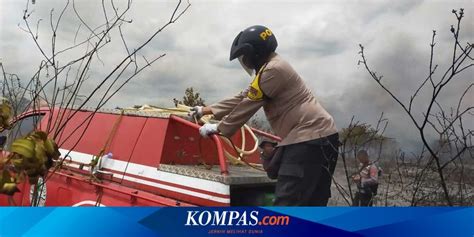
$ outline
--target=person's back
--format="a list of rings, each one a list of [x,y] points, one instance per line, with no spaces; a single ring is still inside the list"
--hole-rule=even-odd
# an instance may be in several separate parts
[[[316,99],[310,90],[302,79],[289,63],[283,59],[280,55],[273,53],[270,57],[269,62],[265,65],[258,83],[261,90],[267,98],[266,102],[263,106],[266,116],[275,133],[284,139],[279,145],[282,146],[311,140],[328,136],[337,132],[336,126],[332,117],[322,106]]]
[[[217,124],[205,124],[200,129],[200,134],[206,138],[209,134],[218,133],[230,137],[262,107],[273,130],[282,140],[278,145],[278,149],[273,157],[269,157],[273,162],[268,161],[272,168],[272,174],[267,173],[270,178],[277,177],[277,181],[275,189],[275,205],[326,206],[331,195],[330,190],[333,173],[337,162],[339,141],[334,120],[315,98],[302,79],[288,63],[275,53],[278,44],[274,35],[269,29],[263,26],[255,25],[241,31],[235,38],[231,47],[230,60],[238,59],[243,69],[251,75],[255,72],[255,76],[248,89],[237,95],[206,107],[196,107],[192,109],[192,116],[201,116],[205,114],[213,114],[216,119],[223,119]]]

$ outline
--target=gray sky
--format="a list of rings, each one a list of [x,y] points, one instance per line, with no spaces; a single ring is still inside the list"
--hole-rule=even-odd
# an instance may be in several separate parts
[[[354,114],[355,119],[374,124],[382,111],[390,122],[387,135],[401,139],[409,143],[416,135],[402,111],[369,77],[363,67],[357,65],[359,58],[359,42],[365,46],[368,60],[373,69],[382,74],[389,87],[405,99],[428,73],[429,45],[433,28],[438,32],[435,59],[440,65],[440,72],[446,69],[450,55],[452,35],[449,30],[451,25],[457,23],[451,9],[465,8],[466,17],[463,22],[462,43],[473,42],[474,30],[474,5],[472,0],[456,1],[424,1],[420,0],[378,1],[329,1],[241,1],[195,0],[187,13],[176,23],[157,36],[141,54],[151,58],[166,52],[167,56],[158,61],[123,89],[107,106],[125,107],[137,104],[150,104],[170,106],[172,97],[181,98],[185,88],[192,86],[199,90],[208,104],[237,93],[251,81],[236,61],[228,62],[230,46],[236,34],[250,25],[261,24],[272,29],[279,43],[277,51],[292,64],[313,91],[316,96],[335,118],[339,128],[346,126]],[[23,26],[22,17],[26,1],[10,0],[0,0],[0,59],[8,72],[16,73],[23,79],[31,78],[41,59],[41,55],[28,34],[22,31],[17,25]],[[176,1],[154,1],[135,0],[128,18],[134,21],[124,27],[125,37],[129,46],[137,45],[168,19]],[[94,88],[98,81],[125,53],[119,37],[114,33],[111,40],[116,43],[100,52],[104,64],[98,63],[91,70],[91,77],[82,92],[86,93]],[[36,28],[36,19],[43,18],[39,30],[39,42],[48,49],[50,42],[49,19],[50,8],[54,8],[55,20],[66,0],[36,0],[31,24]],[[58,48],[64,48],[72,42],[79,23],[71,8],[65,14],[58,31]],[[76,0],[76,7],[88,24],[97,25],[104,21],[99,1]],[[443,104],[454,106],[460,94],[473,78],[473,69],[463,74],[441,95]],[[465,97],[472,107],[474,95],[472,91]],[[79,30],[79,39],[87,33],[84,27]],[[420,108],[425,107],[423,98],[416,105]],[[64,56],[63,61],[79,52],[74,52]]]

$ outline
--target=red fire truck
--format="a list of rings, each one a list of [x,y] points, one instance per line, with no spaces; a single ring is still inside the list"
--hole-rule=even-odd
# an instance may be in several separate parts
[[[169,113],[111,109],[86,109],[44,108],[19,115],[4,144],[6,152],[14,139],[23,136],[36,129],[45,131],[48,124],[54,128],[50,129],[50,135],[57,131],[56,141],[62,154],[47,176],[43,177],[36,186],[26,181],[19,185],[20,191],[11,198],[5,195],[0,195],[0,205],[39,206],[213,206],[262,205],[270,201],[274,186],[274,181],[269,179],[265,173],[258,168],[259,151],[244,157],[245,163],[254,165],[230,164],[225,153],[238,156],[236,148],[223,142],[223,137],[214,134],[209,138],[203,138],[198,134],[199,125],[186,119]],[[235,135],[230,139],[236,144],[241,144],[244,137],[247,141],[243,148],[247,150],[255,146],[256,141],[252,140],[250,134],[242,132]],[[93,168],[90,164],[92,159],[104,148],[107,148],[98,165]],[[276,136],[252,129],[255,134],[275,140],[280,140]],[[39,195],[35,204],[31,202],[35,187]],[[68,118],[67,123],[55,122],[50,121],[63,121]]]

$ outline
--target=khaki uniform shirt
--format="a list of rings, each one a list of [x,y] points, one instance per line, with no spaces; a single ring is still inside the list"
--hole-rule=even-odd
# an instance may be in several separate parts
[[[226,99],[210,106],[212,112],[217,119],[222,119],[218,126],[218,130],[225,136],[231,136],[242,126],[263,106],[265,114],[273,130],[282,140],[279,145],[280,146],[298,143],[325,137],[337,133],[335,123],[332,117],[315,98],[304,82],[292,67],[276,53],[270,56],[269,62],[263,66],[261,70],[257,75],[248,88],[233,98]]]

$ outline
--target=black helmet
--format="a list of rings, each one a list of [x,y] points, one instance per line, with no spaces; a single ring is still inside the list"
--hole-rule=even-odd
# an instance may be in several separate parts
[[[278,44],[276,38],[270,29],[264,26],[259,25],[255,25],[247,28],[239,33],[235,38],[232,44],[230,55],[230,61],[241,56],[249,57],[250,60],[256,62],[274,52]]]

